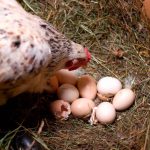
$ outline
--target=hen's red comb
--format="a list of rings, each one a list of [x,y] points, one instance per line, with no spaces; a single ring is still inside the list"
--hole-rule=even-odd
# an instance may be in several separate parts
[[[88,48],[84,48],[85,52],[87,56],[87,61],[90,61],[91,59],[91,55],[89,51],[88,52]]]

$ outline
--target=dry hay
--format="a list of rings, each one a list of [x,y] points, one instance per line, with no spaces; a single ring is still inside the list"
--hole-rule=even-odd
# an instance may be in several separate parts
[[[133,1],[129,0],[60,0],[38,0],[40,1],[32,0],[23,0],[22,5],[29,11],[40,16],[51,23],[61,32],[71,39],[84,45],[89,48],[92,55],[92,60],[86,71],[97,79],[108,75],[118,77],[124,84],[124,79],[129,75],[135,78],[133,88],[136,94],[136,100],[134,105],[128,110],[124,112],[117,113],[117,120],[111,125],[106,126],[102,125],[91,126],[85,121],[71,118],[67,121],[60,122],[49,118],[46,111],[40,118],[32,116],[32,121],[37,120],[35,128],[27,129],[32,133],[36,134],[37,129],[42,118],[45,117],[45,126],[42,133],[40,135],[41,143],[45,143],[49,149],[54,150],[131,150],[145,150],[149,148],[150,138],[150,74],[150,32],[148,29],[148,24],[141,19],[141,11],[142,1],[138,0]],[[28,99],[32,99],[43,100],[38,105],[40,108],[39,112],[43,111],[46,101],[50,99],[49,96],[38,96],[25,97]],[[1,142],[3,146],[7,146],[6,141]],[[122,55],[118,55],[118,50]],[[21,108],[25,106],[24,104]]]

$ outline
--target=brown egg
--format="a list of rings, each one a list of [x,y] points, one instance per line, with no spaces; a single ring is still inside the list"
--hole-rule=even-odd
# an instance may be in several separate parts
[[[64,120],[68,119],[70,112],[71,114],[70,104],[67,102],[63,100],[58,100],[51,102],[49,106],[50,112],[52,112],[56,119],[59,119]]]
[[[143,5],[143,10],[146,16],[150,19],[150,0],[144,0]]]
[[[92,111],[92,110],[95,106],[94,102],[90,99],[84,98],[80,98],[74,101],[73,102],[71,105],[71,111],[73,115],[74,116],[80,118],[85,118],[89,116],[90,116],[90,115]]]
[[[53,76],[49,78],[49,81],[48,81],[52,89],[51,88],[52,92],[56,92],[59,86],[58,80],[56,76]]]
[[[67,70],[67,69],[64,69],[57,71],[56,74],[55,74],[58,79],[59,83],[62,84],[68,83],[69,84],[75,85],[77,81],[77,77],[74,72],[70,71]]]
[[[82,76],[78,78],[77,83],[77,87],[79,91],[80,96],[83,98],[94,99],[96,97],[97,89],[96,82],[94,78],[89,75],[82,75]]]
[[[77,88],[74,86],[70,84],[63,84],[58,88],[57,92],[57,96],[58,94],[59,99],[62,99],[69,102],[72,102],[79,97],[79,93]]]

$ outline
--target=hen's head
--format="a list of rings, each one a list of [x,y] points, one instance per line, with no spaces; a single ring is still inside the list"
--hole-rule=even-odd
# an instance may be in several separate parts
[[[50,67],[54,72],[58,70],[63,69],[74,70],[79,68],[80,67],[84,66],[90,61],[91,57],[91,55],[87,48],[85,48],[81,45],[65,39],[63,42],[63,40],[59,41],[59,46],[57,46],[54,50],[54,47],[52,47],[52,62],[50,63]],[[52,45],[52,43],[49,44]]]
[[[74,70],[79,68],[80,67],[87,65],[87,64],[90,60],[91,59],[91,55],[87,48],[85,48],[79,44],[77,44],[73,42],[72,43],[72,48],[68,56],[69,56],[69,60],[66,62],[65,67],[66,69],[70,70]]]

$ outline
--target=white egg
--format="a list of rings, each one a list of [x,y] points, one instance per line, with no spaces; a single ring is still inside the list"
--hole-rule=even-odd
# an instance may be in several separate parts
[[[79,97],[79,93],[77,88],[74,86],[70,84],[63,84],[58,88],[57,93],[59,99],[65,100],[69,102],[72,102]]]
[[[103,102],[101,103],[96,107],[94,108],[90,119],[90,123],[93,124],[97,124],[95,123],[99,122],[103,124],[109,124],[113,123],[116,117],[116,112],[114,107],[111,103],[107,102]]]
[[[99,80],[97,84],[97,89],[99,94],[103,97],[109,98],[110,97],[114,96],[118,91],[122,89],[122,85],[120,81],[116,78],[112,77],[107,77],[109,76],[105,77],[104,77]]]
[[[116,110],[121,111],[126,109],[130,107],[133,103],[135,99],[135,93],[130,89],[126,88],[121,90],[114,96],[112,103],[114,106]]]

